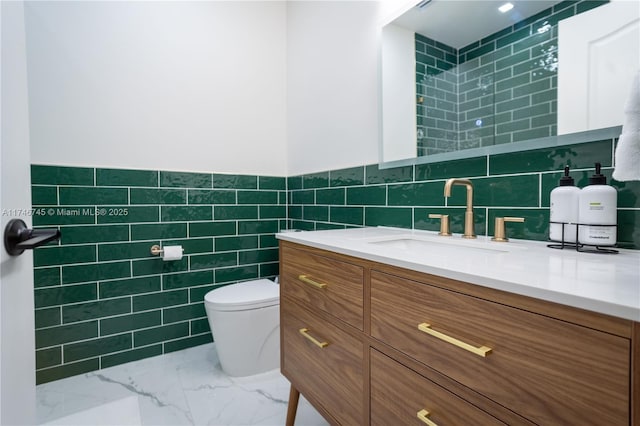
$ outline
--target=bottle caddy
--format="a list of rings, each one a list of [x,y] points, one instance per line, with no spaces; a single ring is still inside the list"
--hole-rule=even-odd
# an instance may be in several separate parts
[[[606,184],[606,177],[601,174],[601,163],[595,163],[595,174],[589,178],[589,184],[580,190],[573,185],[573,180],[569,175],[569,168],[565,166],[565,175],[560,181],[560,186],[551,192],[550,226],[550,240],[562,243],[548,245],[554,248],[574,247],[580,251],[592,251],[610,253],[617,253],[617,251],[600,248],[604,246],[614,246],[617,242],[617,193],[616,189]],[[595,249],[585,249],[584,246],[595,246]]]

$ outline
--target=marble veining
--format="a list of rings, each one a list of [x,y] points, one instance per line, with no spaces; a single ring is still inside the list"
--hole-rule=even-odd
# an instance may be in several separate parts
[[[237,425],[284,425],[290,384],[277,370],[249,377],[230,377],[223,373],[220,367],[214,343],[185,350],[109,368],[40,385],[36,387],[38,424],[59,425],[194,425],[228,426]],[[305,399],[301,397],[298,410],[296,425],[323,426],[328,424]]]

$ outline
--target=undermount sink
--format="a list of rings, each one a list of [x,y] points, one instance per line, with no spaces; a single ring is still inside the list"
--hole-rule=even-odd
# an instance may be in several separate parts
[[[381,238],[369,241],[369,243],[382,247],[414,252],[426,250],[438,250],[455,251],[459,253],[465,251],[472,251],[488,253],[504,253],[512,251],[512,247],[494,243],[472,239],[462,239],[454,237],[448,237],[432,236],[434,237],[407,235],[405,236],[400,236]]]

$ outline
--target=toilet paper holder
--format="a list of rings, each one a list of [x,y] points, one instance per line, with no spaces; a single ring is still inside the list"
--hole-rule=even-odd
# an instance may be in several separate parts
[[[161,256],[163,255],[164,251],[160,246],[156,244],[151,247],[150,252],[152,255]],[[181,250],[184,252],[184,249]]]

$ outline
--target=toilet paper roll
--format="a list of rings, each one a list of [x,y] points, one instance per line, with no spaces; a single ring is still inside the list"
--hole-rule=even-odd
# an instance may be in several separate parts
[[[167,246],[163,247],[162,259],[165,261],[179,260],[182,259],[183,255],[183,247],[178,245],[179,246]]]

